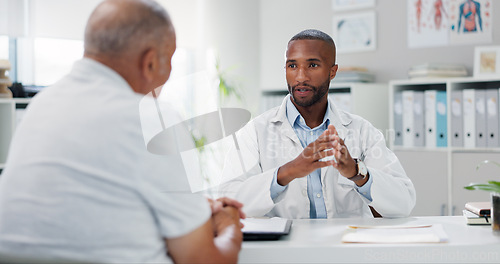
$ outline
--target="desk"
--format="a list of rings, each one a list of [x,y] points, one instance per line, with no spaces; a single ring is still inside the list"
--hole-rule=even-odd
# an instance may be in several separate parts
[[[239,263],[367,263],[451,263],[500,263],[500,236],[494,236],[490,226],[471,226],[466,224],[463,216],[444,216],[440,217],[416,217],[396,219],[301,219],[293,220],[290,234],[277,241],[244,241],[239,257]],[[442,225],[449,239],[448,243],[430,244],[345,244],[340,242],[342,236],[348,225],[397,225],[443,224]]]

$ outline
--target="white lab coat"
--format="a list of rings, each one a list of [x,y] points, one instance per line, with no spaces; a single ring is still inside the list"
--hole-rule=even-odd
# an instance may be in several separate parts
[[[240,153],[235,149],[230,152],[226,160],[223,175],[224,179],[232,179],[220,187],[220,194],[237,199],[244,204],[244,212],[249,216],[277,216],[287,218],[309,218],[310,205],[307,193],[307,177],[299,178],[290,182],[285,190],[273,202],[270,192],[271,183],[275,171],[281,166],[297,157],[304,150],[286,116],[286,100],[290,100],[288,95],[280,106],[267,111],[250,122],[237,134],[240,149]],[[394,153],[387,148],[382,133],[367,121],[358,116],[337,109],[330,100],[330,124],[334,125],[340,137],[344,139],[352,158],[358,158],[364,153],[364,161],[373,180],[371,188],[372,202],[362,196],[354,187],[355,183],[339,174],[338,170],[331,166],[321,169],[321,176],[322,188],[328,218],[343,217],[373,217],[368,205],[372,206],[384,217],[407,217],[415,205],[416,197],[414,187]],[[239,154],[243,157],[244,165],[248,170],[246,174],[242,174],[242,165],[238,158]]]

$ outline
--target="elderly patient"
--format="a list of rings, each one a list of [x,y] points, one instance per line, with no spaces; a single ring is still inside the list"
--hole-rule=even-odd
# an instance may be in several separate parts
[[[161,156],[148,153],[144,143],[139,112],[139,103],[144,96],[166,82],[171,72],[171,58],[176,48],[174,28],[165,10],[153,0],[105,0],[92,12],[86,27],[84,42],[85,47],[84,58],[76,62],[70,73],[55,84],[45,89],[31,101],[26,114],[13,139],[5,169],[0,178],[0,257],[18,257],[28,259],[66,260],[87,262],[144,263],[181,262],[185,263],[236,262],[242,241],[239,219],[243,216],[240,203],[226,198],[212,201],[191,192],[178,155]]]

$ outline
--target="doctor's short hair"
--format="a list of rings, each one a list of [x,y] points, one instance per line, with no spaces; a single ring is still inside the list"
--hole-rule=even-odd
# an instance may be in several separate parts
[[[333,39],[327,34],[319,30],[315,29],[307,29],[298,33],[292,37],[289,41],[289,44],[291,41],[300,40],[321,40],[331,45],[335,50],[335,44]]]
[[[165,43],[169,34],[164,33],[174,29],[167,11],[157,2],[153,0],[107,0],[100,3],[94,10],[90,16],[85,29],[84,42],[85,53],[93,54],[119,55],[131,49],[135,49],[144,45],[154,43],[158,44]]]

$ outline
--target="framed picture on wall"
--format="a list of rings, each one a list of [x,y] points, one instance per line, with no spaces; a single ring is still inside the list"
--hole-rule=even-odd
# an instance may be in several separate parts
[[[487,78],[491,77],[496,78],[500,77],[500,46],[475,46],[474,62],[474,66],[473,73],[474,77]]]
[[[351,10],[356,9],[367,8],[374,7],[375,5],[375,0],[332,0],[332,9],[335,11]]]
[[[366,51],[375,50],[376,46],[376,16],[374,11],[368,12],[354,13],[343,15],[334,15],[333,20],[333,38],[336,44],[338,53],[348,53]]]

